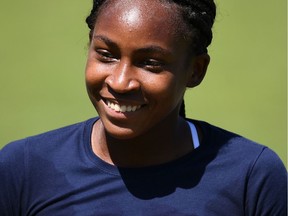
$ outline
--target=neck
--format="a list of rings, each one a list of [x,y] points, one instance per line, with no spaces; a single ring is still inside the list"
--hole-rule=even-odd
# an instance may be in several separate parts
[[[186,121],[177,115],[175,118],[168,118],[162,121],[144,134],[129,140],[122,140],[116,139],[107,134],[100,118],[94,125],[92,136],[92,145],[94,153],[103,160],[108,163],[121,167],[142,167],[160,164],[174,160],[184,155],[193,150],[191,139],[190,131]]]

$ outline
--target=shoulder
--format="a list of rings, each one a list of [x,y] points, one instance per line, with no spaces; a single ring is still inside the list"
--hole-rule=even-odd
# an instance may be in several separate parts
[[[222,128],[215,126],[203,121],[194,120],[188,119],[188,121],[193,121],[198,128],[201,132],[203,137],[201,145],[208,151],[217,151],[217,154],[235,154],[235,158],[242,157],[240,156],[246,157],[246,161],[250,157],[257,158],[260,153],[267,147],[261,144],[255,142],[240,135]]]
[[[266,146],[244,137],[240,135],[224,129],[210,124],[202,121],[195,121],[199,126],[203,132],[204,139],[203,140],[203,145],[208,149],[212,149],[220,154],[224,154],[226,156],[231,156],[235,161],[237,158],[242,161],[243,164],[248,161],[251,167],[256,164],[260,163],[264,163],[268,166],[272,166],[272,167],[276,164],[280,163],[284,166],[281,160],[278,156],[273,150]]]
[[[287,172],[285,167],[281,160],[275,152],[268,148],[265,148],[259,155],[251,167],[249,174],[247,177],[246,203],[246,211],[248,215],[287,215]]]
[[[1,172],[5,173],[5,170],[9,171],[18,169],[19,165],[24,165],[25,146],[26,140],[27,139],[25,139],[21,140],[15,141],[7,145],[1,149],[0,154],[0,172]],[[21,163],[16,163],[19,162]]]
[[[67,126],[63,127],[53,130],[43,133],[33,136],[26,138],[29,143],[33,142],[36,143],[39,141],[45,141],[50,142],[52,143],[56,141],[60,141],[64,139],[71,138],[78,135],[83,134],[85,129],[94,123],[95,119],[93,118],[94,119],[89,119],[89,120],[77,123]]]
[[[54,179],[50,177],[51,173],[55,173],[55,165],[62,165],[64,170],[67,171],[66,167],[62,164],[65,158],[72,158],[70,154],[77,152],[80,148],[74,143],[80,143],[85,132],[94,123],[95,119],[89,119],[87,121],[75,124],[37,135],[29,137],[9,143],[0,150],[0,177],[1,181],[0,188],[0,212],[4,215],[18,215],[24,205],[23,200],[31,199],[31,189],[36,185],[43,185],[43,179],[54,181]],[[72,162],[69,159],[67,163]],[[89,130],[85,133],[88,134]],[[53,182],[55,185],[57,182]]]
[[[210,168],[222,173],[223,177],[231,176],[226,184],[233,182],[234,190],[239,190],[240,187],[243,192],[245,201],[245,210],[248,215],[286,215],[287,209],[287,171],[283,163],[277,154],[271,149],[264,145],[257,143],[239,135],[209,124],[204,122],[196,121],[195,123],[199,125],[203,131],[204,135],[203,152],[213,155],[213,161]],[[230,180],[234,178],[234,182]],[[238,188],[234,186],[238,184]]]
[[[66,143],[74,139],[78,139],[82,136],[85,131],[85,129],[89,128],[89,125],[92,125],[96,119],[94,118],[86,121],[74,124],[57,129],[53,130],[47,132],[32,136],[19,140],[14,141],[9,143],[0,150],[0,160],[2,163],[10,161],[14,161],[16,162],[20,160],[21,157],[24,160],[25,153],[26,154],[32,150],[36,152],[39,151],[45,151],[47,152],[52,149],[57,145]]]
[[[0,209],[1,215],[17,215],[17,212],[19,212],[19,200],[24,187],[25,181],[25,146],[26,140],[20,140],[12,143],[4,147],[0,152],[0,177],[1,181],[0,186]]]
[[[76,151],[78,147],[73,144],[83,142],[84,132],[89,129],[89,125],[91,128],[96,119],[89,119],[89,120],[64,127],[37,135],[14,141],[10,143],[3,147],[0,151],[0,179],[6,179],[8,184],[12,177],[16,181],[22,181],[25,176],[25,171],[33,165],[33,167],[38,165],[42,158],[53,160],[52,158],[58,157],[59,158],[64,156],[70,151]],[[86,133],[89,134],[88,130]]]
[[[271,173],[275,172],[280,175],[282,179],[286,176],[286,169],[283,163],[277,154],[273,150],[266,146],[255,142],[244,137],[216,126],[211,125],[205,122],[192,120],[202,129],[203,133],[203,141],[200,146],[202,149],[201,153],[204,155],[210,155],[213,159],[213,165],[221,167],[225,167],[226,171],[231,170],[235,175],[235,172],[239,172],[251,179],[252,176],[272,175]]]

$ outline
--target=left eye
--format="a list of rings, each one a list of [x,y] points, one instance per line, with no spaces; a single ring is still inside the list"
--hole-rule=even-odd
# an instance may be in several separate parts
[[[165,65],[163,62],[155,59],[148,59],[146,60],[145,60],[141,62],[141,66],[145,69],[153,72],[158,72],[163,70]]]
[[[98,60],[102,62],[112,62],[118,59],[111,53],[107,50],[103,49],[98,49],[96,50],[97,58]]]

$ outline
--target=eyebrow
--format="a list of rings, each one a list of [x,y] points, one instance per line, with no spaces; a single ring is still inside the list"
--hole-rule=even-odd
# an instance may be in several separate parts
[[[93,38],[93,40],[98,40],[102,41],[108,45],[115,46],[113,47],[118,47],[117,44],[108,38],[102,35],[94,35]]]
[[[137,49],[136,53],[157,53],[169,56],[172,56],[172,51],[165,49],[160,46],[154,45],[148,45],[148,46]],[[102,35],[94,35],[93,38],[93,40],[97,40],[102,41],[108,45],[114,47],[119,48],[119,46],[117,44],[107,37]]]
[[[163,48],[159,46],[153,45],[151,45],[146,47],[140,48],[138,49],[137,52],[142,53],[159,53],[164,55],[171,56],[172,54],[173,53],[169,50]]]

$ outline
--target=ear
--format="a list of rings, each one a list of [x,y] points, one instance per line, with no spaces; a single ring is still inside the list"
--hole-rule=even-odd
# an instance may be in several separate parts
[[[190,76],[188,79],[187,86],[192,88],[195,87],[201,83],[204,78],[210,61],[210,57],[207,53],[199,55],[193,57],[190,70],[191,71]]]

